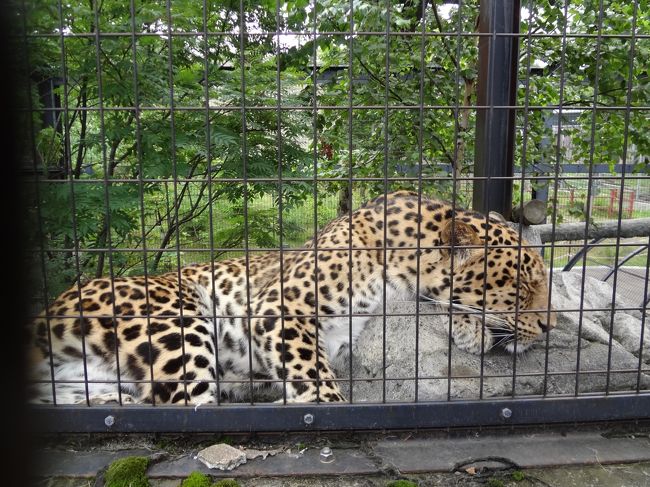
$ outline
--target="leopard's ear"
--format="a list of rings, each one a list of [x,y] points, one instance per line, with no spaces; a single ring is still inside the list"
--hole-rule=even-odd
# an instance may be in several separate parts
[[[454,221],[449,220],[442,229],[441,234],[442,245],[454,247],[454,253],[458,253],[460,252],[467,253],[469,249],[466,247],[471,246],[477,246],[483,244],[476,230],[466,223],[458,220]]]
[[[505,218],[501,213],[494,211],[490,211],[488,216],[500,222],[501,223],[507,224],[507,222]]]

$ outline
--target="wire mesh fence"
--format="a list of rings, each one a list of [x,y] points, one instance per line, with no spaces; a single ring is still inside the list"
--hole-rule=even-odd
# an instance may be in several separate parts
[[[20,123],[26,127],[23,168],[30,229],[28,266],[33,282],[31,393],[46,428],[58,430],[247,430],[383,428],[643,418],[650,409],[647,322],[650,216],[648,61],[650,57],[650,25],[646,2],[435,2],[336,0],[241,2],[46,2],[14,4],[25,79]],[[540,238],[534,226],[508,224],[512,210],[535,198],[543,202],[549,238]],[[591,232],[609,221],[615,230],[595,241]],[[571,222],[582,224],[578,237],[563,232]]]

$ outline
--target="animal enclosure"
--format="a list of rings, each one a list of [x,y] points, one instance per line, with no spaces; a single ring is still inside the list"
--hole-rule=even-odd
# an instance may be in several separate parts
[[[289,1],[33,1],[14,4],[24,79],[19,123],[25,128],[25,157],[20,161],[27,212],[31,303],[30,390],[40,428],[50,431],[247,431],[373,429],[565,422],[647,418],[650,407],[650,339],[647,331],[650,270],[650,89],[650,23],[646,0],[573,2],[306,0]],[[538,224],[522,225],[509,221],[533,198],[546,209]]]

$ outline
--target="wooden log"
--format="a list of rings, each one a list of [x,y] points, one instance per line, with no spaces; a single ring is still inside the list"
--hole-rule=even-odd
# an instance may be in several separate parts
[[[546,217],[546,203],[540,200],[533,199],[513,209],[512,216],[513,221],[527,225],[535,225],[543,223]]]
[[[615,238],[618,236],[624,238],[650,236],[650,218],[640,218],[638,219],[625,219],[621,221],[620,235],[618,232],[618,220],[610,220],[589,225],[587,239],[604,238]],[[542,242],[561,241],[583,240],[585,235],[585,222],[578,222],[576,223],[569,223],[557,224],[553,235],[551,224],[534,225],[532,226],[539,234]]]

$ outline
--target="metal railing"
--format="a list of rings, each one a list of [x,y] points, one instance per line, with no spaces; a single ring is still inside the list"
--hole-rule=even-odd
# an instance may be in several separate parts
[[[531,188],[546,193],[553,232],[563,219],[594,219],[594,186],[605,181],[616,186],[609,202],[610,216],[620,222],[625,210],[645,217],[626,197],[630,183],[650,181],[642,143],[648,135],[647,62],[640,58],[650,37],[638,0],[631,3],[632,16],[600,1],[595,22],[580,8],[570,13],[568,0],[541,9],[532,2],[367,2],[363,1],[253,2],[147,6],[134,2],[59,2],[54,9],[37,3],[15,5],[23,31],[15,40],[24,54],[24,120],[31,153],[24,164],[24,183],[33,202],[28,211],[35,297],[31,329],[44,356],[31,383],[50,403],[32,408],[39,428],[48,431],[257,431],[416,428],[648,419],[650,408],[646,304],[636,307],[617,296],[624,264],[640,266],[641,250],[620,256],[634,242],[589,243],[587,226],[572,268],[583,262],[578,282],[560,306],[553,301],[562,272],[549,265],[549,295],[542,308],[524,309],[516,292],[515,321],[530,312],[560,313],[563,325],[549,331],[532,352],[508,355],[483,343],[475,363],[452,343],[454,320],[460,313],[479,316],[483,334],[501,312],[488,307],[488,250],[487,229],[479,250],[485,253],[481,304],[473,309],[427,309],[415,303],[412,314],[393,309],[387,279],[379,285],[380,304],[369,312],[353,308],[357,255],[378,250],[385,274],[388,255],[405,250],[390,240],[388,204],[380,208],[379,246],[304,241],[339,216],[341,233],[352,236],[355,211],[365,201],[402,187],[416,192],[414,211],[422,214],[428,196],[441,197],[457,208],[471,205],[485,214],[495,210],[509,217],[512,198],[524,201]],[[358,361],[369,341],[350,347],[332,380],[346,389],[346,403],[332,404],[321,397],[322,354],[316,352],[316,377],[288,377],[290,322],[340,320],[342,342],[355,343],[359,317],[371,318],[382,353],[372,374],[358,376]],[[259,373],[265,347],[251,331],[265,316],[256,281],[262,271],[254,259],[265,252],[276,252],[278,265],[267,279],[279,285],[279,314],[272,317],[282,331],[272,374]],[[232,279],[240,279],[239,312],[218,305],[223,292],[217,276],[201,284],[202,302],[185,283],[187,265],[203,261],[213,277],[227,257],[244,257]],[[285,284],[292,258],[308,255],[315,272],[309,288],[311,315],[290,311]],[[589,300],[586,251],[595,246],[612,253],[611,300],[596,305]],[[328,277],[315,271],[336,252],[346,257],[344,313],[324,306]],[[413,239],[414,298],[425,293],[423,255],[451,251],[450,269],[455,268],[457,242],[432,246]],[[204,321],[206,362],[214,363],[212,379],[198,378],[184,358],[198,336],[189,324]],[[565,178],[584,192],[584,205],[559,206],[561,180],[578,163],[585,172]],[[428,370],[428,328],[437,324],[446,338],[439,370]],[[171,283],[178,305],[174,316],[155,312],[160,273]],[[123,285],[137,279],[145,301],[141,311],[117,303]],[[99,314],[82,300],[91,299],[87,282],[100,277],[110,312]],[[387,338],[410,317],[415,348],[405,351]],[[166,349],[153,339],[156,329],[176,321],[179,341]],[[286,390],[314,383],[316,401],[290,405]],[[511,261],[518,282],[525,253],[543,246],[532,242],[516,246]],[[576,340],[571,355],[551,354],[553,333]],[[160,357],[176,362],[182,378],[156,378]],[[595,363],[581,358],[583,339],[600,346],[606,359]],[[81,348],[58,354],[53,344],[72,334]],[[392,398],[393,383],[414,384],[413,396]],[[98,404],[95,392],[105,385],[115,391],[112,403]],[[204,386],[213,392],[211,401],[192,402],[190,392]],[[551,264],[557,251],[577,244],[556,242],[543,245]],[[228,320],[239,324],[242,338],[236,342],[223,329]],[[416,366],[391,377],[391,363],[408,360]],[[327,327],[311,326],[312,345],[329,333]],[[61,373],[61,361],[76,365],[76,379]],[[247,363],[234,366],[227,357],[235,347]],[[75,306],[52,304],[65,289]],[[364,385],[380,383],[380,396],[364,395]],[[140,340],[139,357],[124,351],[132,339]],[[257,388],[271,385],[282,394],[266,396]],[[643,285],[648,296],[649,264],[645,258]],[[419,235],[426,223],[419,217],[410,232]],[[618,85],[613,86],[611,68],[618,62]],[[608,126],[620,127],[620,138],[613,141]],[[631,326],[628,342],[615,328]],[[83,399],[67,405],[66,390]],[[237,383],[245,397],[226,394]],[[93,341],[101,326],[103,350]],[[463,223],[452,213],[451,228]],[[516,227],[520,241],[526,229]]]

